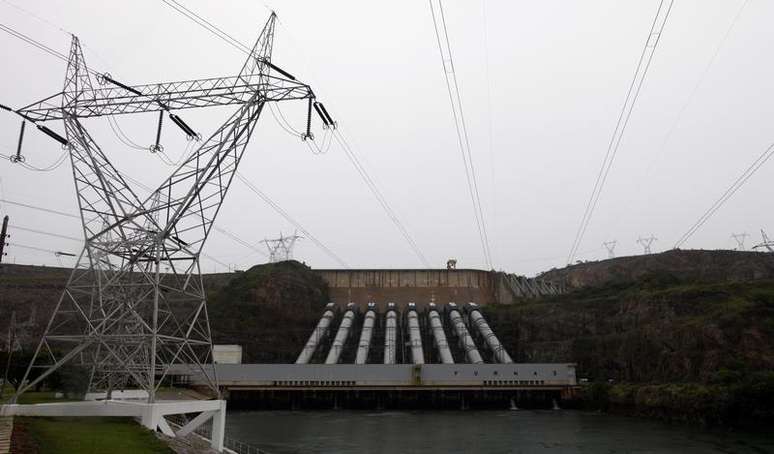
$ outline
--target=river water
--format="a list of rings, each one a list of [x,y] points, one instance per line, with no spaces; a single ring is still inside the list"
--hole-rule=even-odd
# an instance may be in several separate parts
[[[228,411],[227,436],[259,447],[273,454],[308,453],[516,453],[521,454],[542,453],[546,454],[573,453],[675,453],[679,454],[708,453],[774,453],[774,435],[704,430],[693,426],[672,425],[650,420],[565,410],[471,411],[370,412],[369,411]]]

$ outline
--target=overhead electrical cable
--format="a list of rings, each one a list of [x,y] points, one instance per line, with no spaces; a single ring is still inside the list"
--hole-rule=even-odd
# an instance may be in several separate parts
[[[149,147],[144,147],[131,140],[124,132],[121,128],[116,119],[111,116],[107,116],[108,123],[112,131],[117,138],[125,145],[130,148],[138,150],[147,151]]]
[[[66,252],[48,249],[32,246],[17,243],[13,242],[8,243],[9,246],[21,248],[33,250],[41,252],[51,253],[58,256],[61,255],[74,255]]]
[[[253,192],[275,211],[302,232],[320,249],[326,254],[342,266],[346,268],[349,266],[312,234],[267,195],[261,191],[241,174],[237,172],[236,176]],[[267,254],[256,246],[240,238],[236,235],[221,227],[213,224],[213,229],[227,236],[243,246],[256,252],[267,258]],[[148,192],[152,192],[151,188],[141,182],[122,173],[123,177]]]
[[[333,135],[350,161],[378,202],[404,238],[425,267],[430,268],[430,264],[404,225],[399,219],[377,186],[360,161],[350,145],[339,130],[334,130]]]
[[[356,164],[357,160],[354,150],[348,144],[340,131],[337,138],[335,130],[332,134],[336,140],[341,139],[342,147],[346,149],[345,153],[361,175],[369,188],[382,206],[390,219],[394,222],[415,253],[425,266],[429,266],[429,263],[396,215],[384,198],[367,172],[361,164]],[[203,28],[238,50],[250,56],[249,48],[202,16],[185,7],[175,0],[160,0]],[[272,115],[275,115],[275,120],[280,122],[277,116],[281,117],[284,123],[283,129],[293,135],[297,134],[280,110],[278,114],[272,109]],[[313,153],[318,154],[325,153],[334,139],[330,138],[327,145],[323,142],[322,148],[315,143],[309,147],[314,147]],[[262,198],[266,195],[258,191],[260,197],[272,206],[279,213],[284,217],[286,213],[281,208],[268,198]],[[322,244],[312,240],[339,263],[343,265],[345,263]],[[236,175],[249,187],[251,183],[239,174]],[[285,217],[290,223],[297,223],[291,217]],[[309,235],[299,224],[295,227]]]
[[[43,17],[8,0],[2,0],[2,1],[13,8],[26,14],[36,19],[37,20],[50,26],[57,30],[69,35],[71,34],[70,32]]]
[[[30,228],[22,227],[16,225],[10,226],[10,230],[18,230],[48,236],[80,242],[83,242],[83,239],[65,235],[44,231]]]
[[[23,34],[6,25],[0,23],[0,31],[3,31],[57,58],[67,63],[69,58],[65,55]],[[100,76],[100,73],[88,68],[88,72],[96,76]]]
[[[187,8],[175,0],[161,0],[161,1],[192,21],[198,25],[204,28],[228,44],[245,53],[250,56],[251,49],[244,45],[239,41],[224,31],[193,11]]]
[[[22,160],[14,161],[15,156],[7,155],[0,153],[0,158],[7,159],[12,162],[21,166],[28,170],[42,172],[47,172],[55,170],[61,166],[65,162],[68,155],[67,151],[64,151],[53,163],[47,166],[43,167],[37,167],[30,164]]]
[[[459,148],[463,161],[468,188],[473,206],[475,219],[486,265],[493,268],[489,243],[480,197],[468,133],[461,101],[461,97],[455,71],[442,2],[442,0],[429,0],[430,7],[435,33],[444,71],[444,75],[456,130]],[[434,1],[438,3],[436,12]]]
[[[609,174],[642,87],[673,5],[674,0],[660,0],[659,5],[646,39],[633,77],[628,89],[625,101],[620,112],[612,135],[609,142],[603,161],[596,178],[593,189],[586,206],[567,259],[568,264],[572,262],[581,244]]]
[[[730,23],[721,39],[716,46],[712,55],[699,78],[696,82],[692,89],[664,137],[659,150],[647,167],[646,172],[649,172],[655,161],[663,154],[668,142],[677,128],[685,112],[693,100],[697,92],[709,73],[715,62],[720,52],[724,46],[742,13],[750,0],[743,0],[743,1]]]
[[[764,152],[755,159],[729,187],[698,219],[678,240],[673,247],[676,249],[680,247],[700,228],[711,218],[714,213],[724,205],[726,201],[732,197],[744,184],[748,180],[753,176],[762,165],[769,160],[774,152],[774,143],[772,143]]]
[[[19,202],[14,201],[6,199],[0,199],[0,203],[1,202],[8,204],[27,208],[35,210],[49,213],[71,218],[80,219],[80,216],[52,209]]]
[[[243,246],[265,257],[268,255],[263,251],[252,245],[235,234],[217,225],[213,224],[213,229],[226,236]],[[155,191],[153,189],[141,182],[125,174],[126,173],[119,172],[122,177],[136,185],[142,189],[149,193],[153,193]]]
[[[483,31],[484,65],[485,69],[484,73],[486,81],[487,95],[487,127],[491,188],[491,207],[492,223],[497,226],[497,194],[495,157],[492,108],[492,86],[490,72],[489,39],[487,13],[487,0],[481,0]],[[497,231],[493,231],[493,243],[497,252]],[[495,260],[494,255],[491,259]]]
[[[176,1],[161,0],[174,9],[218,36],[222,39],[243,52],[250,56],[250,50],[234,38]],[[65,62],[69,61],[68,57],[33,39],[7,26],[0,24],[0,29],[36,47]],[[266,253],[221,227],[213,225],[214,229],[265,257]],[[111,128],[117,137],[127,146],[138,149],[145,149],[128,138],[117,123],[111,123]],[[66,213],[2,199],[6,203],[17,205],[79,219],[80,217]],[[267,196],[261,193],[268,204],[284,217],[291,219],[287,213]],[[316,238],[314,242],[346,268],[345,263],[320,242]],[[311,239],[315,237],[293,220],[293,223]],[[123,177],[143,187],[142,183],[122,173]],[[212,260],[227,267],[224,263],[211,257],[206,256]],[[96,76],[101,76],[98,72],[89,69],[90,73]],[[59,166],[65,160],[60,158],[54,168]],[[26,165],[31,170],[45,170]],[[170,157],[163,155],[172,162]],[[150,190],[146,185],[146,190]]]
[[[0,202],[48,213],[76,219],[80,219],[79,216],[69,213],[47,208],[29,204],[14,201],[6,199],[0,199]],[[83,241],[83,240],[71,237],[27,228],[12,226],[13,229],[25,230],[30,232],[59,237],[72,240]],[[229,269],[228,265],[227,265],[213,257],[205,254],[201,254],[205,257]],[[55,251],[50,251],[46,250],[45,252],[57,252]],[[265,256],[262,250],[259,252]],[[128,179],[124,174],[123,176]]]
[[[284,218],[301,232],[320,249],[344,268],[349,268],[346,262],[345,262],[324,244],[302,226],[299,222],[294,219],[283,209],[270,198],[260,190],[239,172],[236,172],[236,177],[243,183],[255,194],[271,207]]]

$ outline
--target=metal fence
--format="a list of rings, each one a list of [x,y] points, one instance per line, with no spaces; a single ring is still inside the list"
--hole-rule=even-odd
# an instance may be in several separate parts
[[[238,454],[272,454],[267,451],[261,449],[256,446],[225,436],[224,439],[224,447]],[[210,420],[196,428],[193,432],[198,435],[208,440],[212,440],[212,424]],[[179,427],[181,427],[188,423],[189,419],[183,414],[178,415],[169,415],[165,417],[170,424]]]

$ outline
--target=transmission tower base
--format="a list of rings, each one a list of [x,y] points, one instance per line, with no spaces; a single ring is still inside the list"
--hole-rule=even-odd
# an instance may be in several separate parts
[[[207,421],[212,420],[210,441],[211,447],[219,452],[223,452],[225,438],[226,400],[162,400],[152,403],[129,400],[104,400],[102,401],[90,401],[51,403],[23,405],[19,404],[0,405],[0,416],[76,417],[131,417],[137,419],[142,426],[154,431],[159,431],[170,437],[183,437],[193,432]],[[176,420],[172,425],[167,419],[176,415],[192,414],[193,412],[199,415],[181,425]]]

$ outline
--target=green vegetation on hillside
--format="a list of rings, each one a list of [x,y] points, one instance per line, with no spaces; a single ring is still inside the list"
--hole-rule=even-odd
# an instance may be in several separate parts
[[[577,376],[598,384],[587,389],[584,398],[597,407],[610,408],[631,407],[641,414],[662,415],[713,422],[732,422],[760,418],[774,420],[774,280],[739,282],[705,283],[685,280],[667,272],[652,272],[633,281],[618,280],[596,287],[590,287],[567,294],[529,301],[519,305],[488,308],[487,313],[495,330],[517,362],[577,362]]]
[[[272,363],[290,363],[294,362],[303,344],[319,318],[322,309],[328,301],[328,289],[324,280],[305,265],[295,261],[257,265],[231,279],[223,288],[210,293],[208,306],[214,342],[224,344],[238,344],[243,346],[243,362]]]
[[[164,442],[155,437],[154,433],[144,428],[131,419],[117,418],[68,418],[16,417],[14,421],[14,429],[11,452],[15,454],[100,454],[104,453],[117,454],[169,454],[173,452]]]

